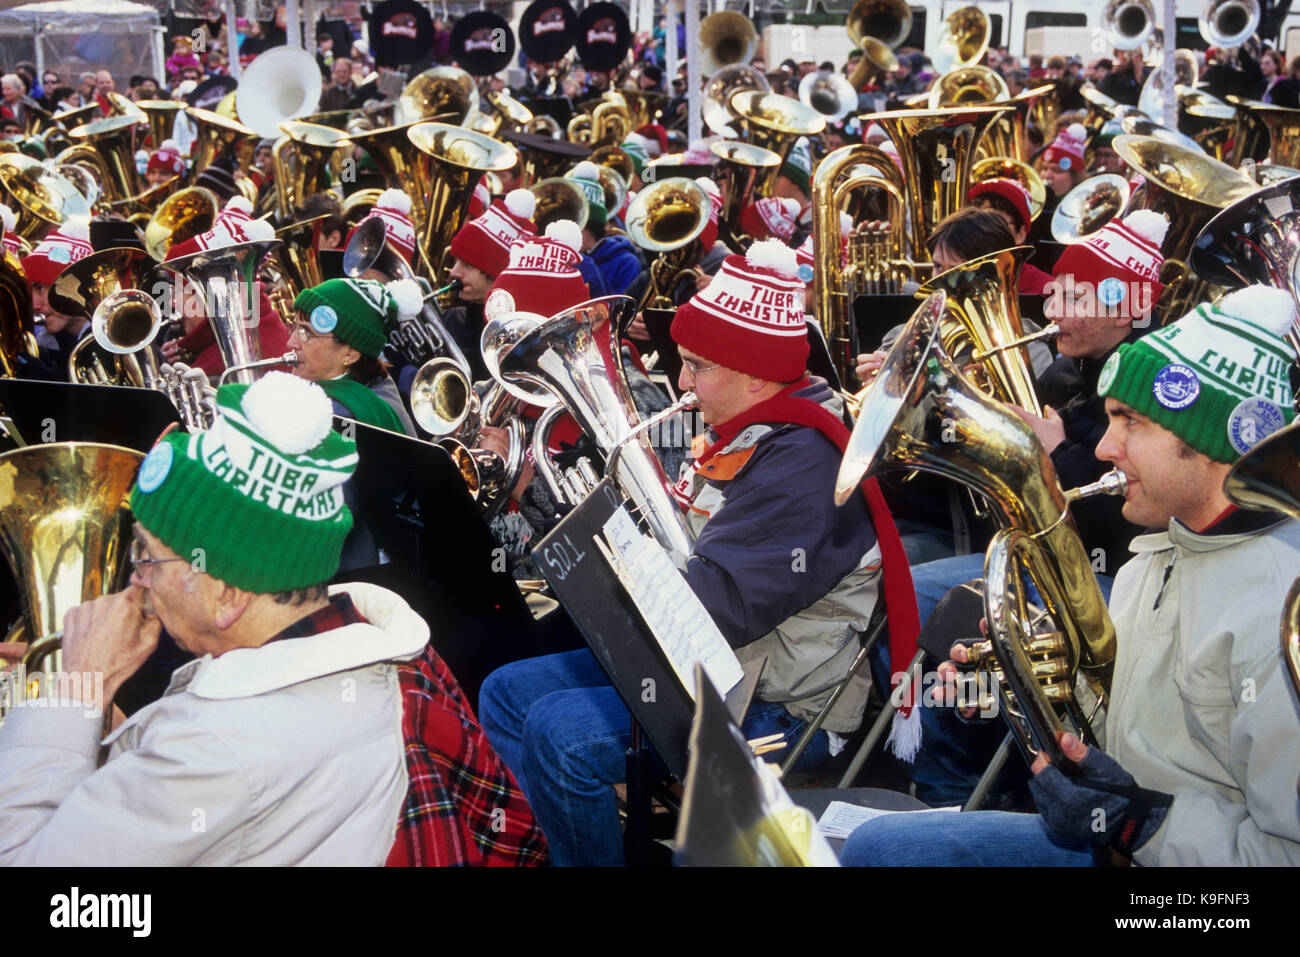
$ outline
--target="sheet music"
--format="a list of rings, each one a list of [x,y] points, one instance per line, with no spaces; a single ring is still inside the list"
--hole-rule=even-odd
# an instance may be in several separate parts
[[[672,563],[667,553],[656,541],[640,532],[625,507],[619,507],[602,527],[605,541],[595,540],[663,650],[683,686],[695,701],[694,664],[699,661],[712,682],[724,695],[740,682],[744,674],[739,661],[702,604]]]
[[[866,807],[839,801],[831,801],[817,823],[821,831],[827,838],[846,839],[860,825],[877,817],[900,813],[917,814],[926,811],[897,811]],[[929,809],[935,812],[955,812],[960,811],[959,807]]]

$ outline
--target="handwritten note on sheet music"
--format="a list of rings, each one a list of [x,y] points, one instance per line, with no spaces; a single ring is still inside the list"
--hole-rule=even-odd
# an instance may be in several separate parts
[[[694,663],[699,661],[714,684],[724,695],[742,679],[743,673],[740,663],[698,598],[672,563],[667,553],[656,541],[640,532],[624,507],[619,507],[603,526],[603,533],[612,553],[614,570],[636,605],[647,625],[655,636],[682,684],[694,698]]]

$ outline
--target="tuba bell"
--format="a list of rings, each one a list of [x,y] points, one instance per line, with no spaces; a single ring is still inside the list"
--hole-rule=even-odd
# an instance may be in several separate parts
[[[836,482],[835,501],[843,505],[866,475],[892,469],[919,469],[952,479],[984,495],[1003,526],[985,560],[985,609],[992,638],[974,646],[979,668],[1001,670],[1002,711],[1027,758],[1041,751],[1060,759],[1055,733],[1066,725],[1086,742],[1095,742],[1088,713],[1092,702],[1080,702],[1076,681],[1100,702],[1108,693],[1116,646],[1114,627],[1067,505],[1084,492],[1064,493],[1047,453],[1030,428],[1016,415],[975,389],[943,350],[939,337],[946,297],[942,292],[930,296],[918,309],[888,355],[858,417]],[[1029,614],[1020,572],[1026,570],[1036,586],[1055,631],[1048,633]],[[1087,494],[1116,493],[1121,480],[1087,488]]]
[[[113,445],[68,442],[26,446],[0,456],[0,547],[9,563],[20,593],[27,650],[19,674],[22,693],[28,697],[57,696],[59,691],[47,682],[61,671],[61,630],[66,613],[72,608],[125,586],[129,573],[127,559],[131,530],[127,501],[143,454]],[[7,709],[0,702],[0,721]]]
[[[1257,0],[1212,0],[1203,9],[1198,19],[1198,28],[1201,36],[1209,46],[1222,50],[1239,47],[1253,36],[1261,22],[1261,9]]]
[[[932,63],[938,73],[943,74],[956,69],[978,64],[988,49],[991,37],[990,22],[987,15],[977,6],[972,5],[957,9],[946,18]]]
[[[161,310],[151,296],[138,288],[144,281],[151,263],[143,252],[133,247],[116,247],[94,252],[70,265],[59,274],[50,290],[51,305],[67,315],[91,315],[92,335],[79,341],[68,356],[67,369],[69,381],[90,384],[113,384],[152,388],[159,387],[158,368],[150,347],[162,326]]]
[[[1150,0],[1109,0],[1101,15],[1106,44],[1118,50],[1130,50],[1140,48],[1150,40],[1155,30],[1155,10]]]
[[[708,194],[694,180],[683,177],[672,177],[654,182],[639,193],[629,207],[626,218],[627,236],[639,248],[656,257],[650,265],[650,280],[641,304],[648,308],[674,308],[669,295],[689,255],[690,247],[708,225],[712,202]]]
[[[701,69],[706,76],[733,64],[746,64],[753,58],[758,46],[758,34],[749,18],[736,11],[720,10],[702,19],[699,25],[698,41],[701,53]]]
[[[244,70],[235,93],[235,109],[241,123],[253,130],[262,138],[275,138],[279,136],[281,123],[316,113],[322,90],[322,77],[314,56],[303,49],[280,45],[258,55]]]
[[[860,89],[874,73],[891,71],[897,67],[897,61],[891,51],[901,45],[911,33],[913,16],[910,5],[904,0],[856,0],[847,17],[846,29],[853,44],[864,50],[864,55],[848,79],[854,89]]]

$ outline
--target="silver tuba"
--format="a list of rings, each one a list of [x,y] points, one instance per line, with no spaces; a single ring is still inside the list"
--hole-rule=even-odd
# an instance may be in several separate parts
[[[619,332],[636,308],[635,301],[623,295],[591,300],[550,318],[522,338],[500,358],[499,382],[547,389],[555,395],[614,468],[607,475],[621,489],[660,544],[683,558],[691,553],[693,540],[681,510],[670,495],[668,479],[645,431],[650,423],[643,423],[617,357]],[[595,337],[606,334],[611,339],[611,359],[607,359]],[[544,431],[539,422],[534,434],[535,443]]]

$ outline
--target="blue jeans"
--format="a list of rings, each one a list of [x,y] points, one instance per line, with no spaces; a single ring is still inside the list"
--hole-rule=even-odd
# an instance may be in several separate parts
[[[498,669],[486,679],[479,694],[480,722],[494,748],[517,778],[548,841],[553,863],[560,866],[620,866],[625,860],[614,784],[624,781],[631,726],[630,713],[590,650],[581,650],[515,662]],[[782,731],[792,747],[807,723],[791,716],[781,704],[755,700],[741,730],[750,739]],[[796,766],[799,770],[816,767],[828,757],[829,742],[825,731],[818,731]],[[770,755],[779,761],[784,753],[778,750]]]
[[[1094,862],[1090,846],[1084,844],[1062,841],[1048,833],[1039,815],[994,811],[966,812],[907,812],[883,816],[864,823],[849,836],[840,853],[841,864],[849,866],[1092,866]]]

